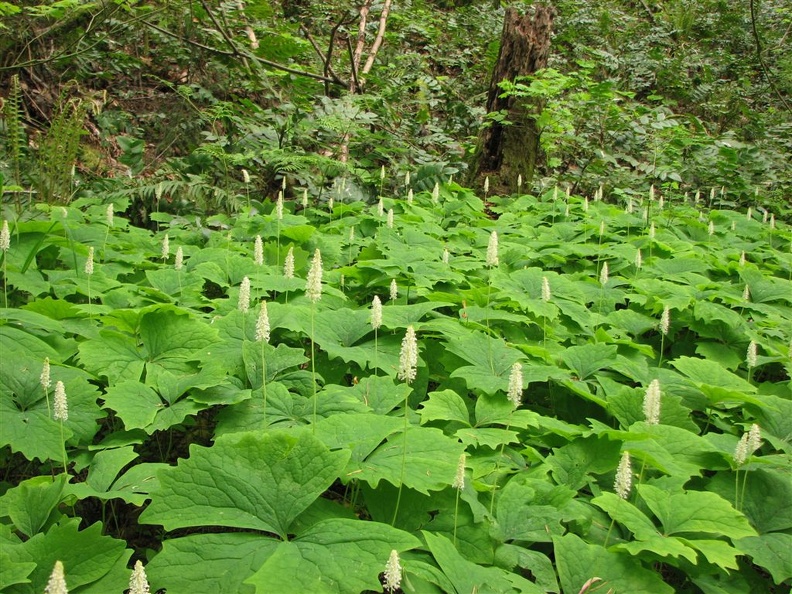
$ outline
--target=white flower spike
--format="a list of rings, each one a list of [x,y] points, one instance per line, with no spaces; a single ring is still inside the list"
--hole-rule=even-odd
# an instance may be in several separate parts
[[[384,577],[385,581],[384,587],[385,591],[392,593],[400,588],[402,577],[402,569],[398,553],[396,550],[392,550],[388,561],[386,565]]]
[[[56,561],[53,569],[44,591],[45,594],[68,594],[67,583],[66,585],[64,567],[61,561]]]
[[[417,375],[418,347],[416,334],[412,325],[409,325],[401,346],[399,367],[397,375],[398,379],[402,380],[409,384],[414,381]]]
[[[150,588],[144,568],[141,561],[137,559],[132,573],[130,577],[128,594],[150,594]]]
[[[312,303],[316,303],[321,299],[322,289],[322,276],[323,272],[322,267],[322,262],[320,250],[316,247],[307,278],[305,293],[308,298]]]
[[[64,383],[59,380],[56,384],[54,393],[53,414],[53,420],[59,420],[64,422],[68,421],[68,406]]]

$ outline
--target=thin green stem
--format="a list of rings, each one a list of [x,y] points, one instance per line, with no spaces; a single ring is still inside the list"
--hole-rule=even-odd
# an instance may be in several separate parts
[[[311,366],[313,390],[313,424],[312,428],[314,435],[316,431],[317,415],[317,386],[316,382],[315,359],[314,325],[315,302],[312,302],[311,309]]]
[[[403,486],[406,466],[407,439],[408,423],[408,405],[409,391],[404,400],[404,416],[403,439],[403,451],[400,478],[396,503],[391,524],[395,526],[396,521],[399,509]]]
[[[503,459],[505,450],[505,442],[501,444],[499,456],[496,462],[495,473],[495,478],[491,498],[489,511],[491,516],[493,516],[495,496],[498,486],[501,461]],[[514,408],[510,412],[506,427],[506,432],[508,432],[510,428],[510,424]]]
[[[608,544],[610,536],[612,532],[615,522],[616,521],[612,519],[604,542],[603,547],[607,549]]]
[[[60,426],[61,441],[62,447],[63,462],[64,474],[68,474],[67,456],[66,451],[66,446],[64,434],[63,423],[62,418],[59,422]]]
[[[455,505],[454,518],[453,539],[453,543],[456,547],[457,532],[458,516],[458,511],[460,495],[460,489],[456,489]]]
[[[261,343],[262,371],[262,381],[263,403],[263,420],[264,428],[268,427],[267,426],[266,416],[267,412],[267,365],[265,353],[265,348],[266,342],[262,338]]]

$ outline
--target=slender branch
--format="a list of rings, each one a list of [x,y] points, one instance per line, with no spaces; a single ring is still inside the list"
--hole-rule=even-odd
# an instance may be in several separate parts
[[[232,57],[236,57],[241,54],[259,63],[278,70],[320,81],[345,86],[346,83],[343,81],[289,67],[285,65],[265,59],[255,55],[244,52],[235,53],[208,46],[196,41],[186,38],[143,19],[143,23],[165,35],[212,53]]]
[[[361,90],[355,61],[354,54],[349,36],[347,35],[345,38],[346,43],[350,60],[350,66],[352,79],[348,88],[351,93],[356,93]]]
[[[351,57],[353,68],[353,72],[359,71],[360,62],[363,50],[365,46],[365,31],[371,6],[373,0],[366,0],[366,1],[359,11],[359,16],[358,33],[356,46],[353,54]]]
[[[226,27],[221,25],[218,21],[211,9],[207,4],[205,0],[200,0],[201,4],[218,31],[235,54],[241,58],[246,69],[250,70],[247,55],[239,50],[235,43],[229,34]]]
[[[751,20],[752,30],[756,45],[756,49],[757,57],[764,75],[780,100],[787,109],[788,110],[792,111],[792,109],[776,85],[764,61],[762,54],[762,47],[757,27],[754,0],[749,1]]]
[[[379,28],[375,39],[373,43],[367,60],[362,71],[362,75],[364,76],[369,73],[372,67],[383,40],[392,0],[385,0],[380,17]]]
[[[323,54],[321,49],[316,41],[308,30],[302,25],[300,25],[300,30],[302,31],[313,47],[318,56],[322,62],[323,66],[323,71],[325,76],[329,75],[340,82],[340,79],[330,63],[330,55],[326,56]],[[325,83],[327,93],[327,83]]]

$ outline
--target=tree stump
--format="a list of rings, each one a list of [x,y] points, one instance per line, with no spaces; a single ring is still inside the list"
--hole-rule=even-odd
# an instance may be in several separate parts
[[[522,175],[524,184],[528,186],[532,179],[540,152],[539,139],[540,133],[536,124],[535,116],[541,109],[541,104],[516,97],[500,97],[503,91],[498,85],[502,81],[530,75],[547,65],[553,21],[556,11],[550,6],[536,5],[532,14],[521,15],[512,6],[506,10],[499,54],[490,83],[486,108],[488,114],[501,111],[506,113],[506,123],[495,121],[481,132],[471,171],[471,181],[482,186],[484,176],[490,177],[490,193],[508,193],[516,189],[518,175]]]

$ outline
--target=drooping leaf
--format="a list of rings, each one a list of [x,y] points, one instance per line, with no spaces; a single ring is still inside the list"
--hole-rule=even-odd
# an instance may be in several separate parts
[[[680,534],[703,533],[720,535],[735,539],[756,535],[755,531],[750,525],[744,515],[733,508],[729,502],[714,493],[695,491],[676,493],[670,493],[648,484],[643,484],[636,487],[641,497],[660,521],[666,535]]]
[[[285,594],[301,594],[307,592],[319,592],[354,594],[367,590],[377,590],[381,587],[378,576],[383,572],[392,549],[401,552],[420,546],[420,542],[410,534],[381,523],[344,519],[331,519],[316,523],[292,541],[279,543],[275,550],[253,576],[245,581],[254,585],[257,593],[278,592]]]
[[[422,424],[433,420],[452,421],[456,421],[469,426],[469,413],[464,401],[458,393],[452,390],[444,390],[430,393],[427,400],[422,403],[422,408],[419,412]]]
[[[60,474],[53,480],[48,477],[41,476],[26,480],[6,492],[0,500],[0,514],[8,515],[16,528],[21,532],[29,537],[38,533],[46,524],[62,497],[66,478],[64,474]]]
[[[233,592],[241,594],[253,594],[254,586],[243,584],[244,580],[251,576],[274,551],[280,541],[259,534],[241,533],[221,533],[217,534],[196,534],[164,541],[162,549],[145,567],[152,590],[167,588],[169,592],[194,592],[197,583],[201,583],[201,589],[217,592]]]
[[[755,564],[767,570],[773,578],[775,584],[779,585],[786,580],[792,578],[792,539],[792,535],[781,532],[765,534],[760,536],[744,538],[734,543],[739,547],[740,551],[750,556]]]
[[[439,429],[410,426],[406,433],[402,432],[390,438],[361,463],[358,468],[350,471],[360,470],[355,476],[360,480],[364,480],[374,487],[383,479],[394,485],[402,484],[425,494],[450,486],[453,481],[462,447],[456,440],[445,435]]]
[[[470,562],[460,554],[450,540],[441,535],[437,535],[427,531],[422,532],[430,551],[445,575],[453,585],[457,594],[470,592],[485,591],[495,594],[501,593],[505,594],[515,591],[530,594],[539,594],[543,592],[539,587],[518,575],[495,567],[486,567]]]
[[[43,592],[56,561],[59,560],[63,563],[67,578],[68,587],[73,590],[88,586],[104,577],[120,559],[124,564],[131,554],[131,550],[125,550],[125,545],[123,541],[102,535],[102,523],[96,523],[79,532],[79,519],[73,518],[53,526],[45,533],[39,533],[21,544],[4,548],[14,563],[36,563],[36,567],[29,576],[31,581],[29,585],[14,586],[6,591],[12,594]],[[128,586],[128,573],[124,580],[117,580],[115,584],[107,584],[115,591],[121,591]]]
[[[575,372],[579,379],[583,380],[587,378],[595,372],[601,369],[606,368],[616,360],[617,346],[598,343],[570,347],[561,354],[561,358],[568,368]]]
[[[673,594],[674,589],[664,583],[660,575],[646,568],[634,557],[626,553],[610,551],[599,545],[588,544],[579,537],[571,533],[563,536],[554,536],[553,541],[556,562],[563,592],[579,592],[587,581],[595,577],[602,579],[602,587],[618,592],[629,592],[633,594]]]
[[[331,452],[316,438],[307,432],[292,435],[284,432],[275,432],[262,435],[254,433],[229,434],[219,437],[212,448],[192,447],[189,459],[183,460],[176,467],[160,473],[161,488],[152,494],[152,502],[141,515],[140,522],[161,524],[169,530],[190,526],[220,526],[257,529],[275,533],[285,539],[292,521],[304,510],[339,476],[349,457],[349,451]]]

